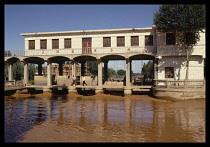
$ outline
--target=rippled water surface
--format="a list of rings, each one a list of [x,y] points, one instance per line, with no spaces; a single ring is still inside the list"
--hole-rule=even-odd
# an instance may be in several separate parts
[[[36,128],[42,126],[42,129],[38,132],[43,136],[50,137],[49,135],[55,136],[60,130],[66,137],[67,141],[75,141],[68,132],[74,128],[78,131],[77,137],[79,141],[97,141],[132,142],[205,142],[205,100],[191,100],[175,102],[167,102],[161,101],[151,98],[147,99],[147,98],[142,99],[142,96],[130,97],[117,97],[113,98],[105,97],[86,97],[68,98],[64,97],[42,98],[37,97],[29,98],[5,98],[5,142],[12,142],[23,141],[32,135],[33,140],[33,133],[27,133]],[[51,128],[58,127],[58,129],[49,133],[49,129],[43,126],[48,126],[47,123],[53,127]],[[80,139],[78,134],[87,134],[83,139],[79,140]],[[91,140],[91,135],[96,135],[95,140]],[[102,137],[102,140],[97,140],[97,137]],[[65,131],[61,130],[65,127]],[[55,139],[53,142],[59,141]],[[39,141],[38,139],[34,141]]]

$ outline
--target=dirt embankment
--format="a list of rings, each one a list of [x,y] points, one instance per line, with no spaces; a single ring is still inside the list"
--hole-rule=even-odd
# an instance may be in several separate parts
[[[169,100],[158,99],[151,97],[147,95],[131,95],[121,96],[117,95],[105,94],[101,93],[93,95],[82,95],[75,93],[71,93],[64,95],[56,95],[50,92],[42,92],[44,93],[36,94],[32,94],[34,95],[28,94],[24,94],[16,93],[10,96],[3,96],[6,98],[20,98],[35,97],[39,97],[50,98],[54,96],[60,96],[70,98],[80,98],[85,97],[94,98],[98,97],[96,98],[127,98],[138,99],[151,100],[156,101],[169,102]]]

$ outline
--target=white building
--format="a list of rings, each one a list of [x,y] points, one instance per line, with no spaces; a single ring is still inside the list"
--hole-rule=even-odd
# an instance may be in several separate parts
[[[160,79],[181,80],[185,79],[186,70],[185,63],[185,52],[183,49],[179,49],[178,45],[176,41],[171,33],[161,33],[156,31],[155,27],[150,27],[146,28],[137,28],[115,29],[93,30],[70,31],[54,32],[28,33],[20,34],[25,37],[25,56],[36,57],[42,58],[45,61],[47,61],[53,57],[57,56],[61,57],[65,57],[65,59],[74,60],[77,62],[82,62],[86,60],[100,60],[105,63],[111,60],[126,60],[128,64],[133,60],[143,59],[154,60],[154,79]],[[189,79],[204,79],[204,58],[206,58],[205,51],[205,33],[200,33],[200,40],[194,48],[189,64]],[[131,73],[130,72],[126,74],[126,76]],[[127,64],[127,71],[130,67],[129,68]]]

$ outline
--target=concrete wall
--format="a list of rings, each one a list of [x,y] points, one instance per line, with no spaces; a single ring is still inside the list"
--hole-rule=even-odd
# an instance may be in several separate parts
[[[60,86],[71,86],[72,82],[73,82],[73,80],[70,76],[68,79],[68,76],[58,76],[56,77],[57,79],[57,85]]]
[[[183,47],[179,47],[179,45],[178,44],[172,45],[166,45],[166,34],[164,33],[157,32],[157,38],[156,36],[157,42],[157,55],[164,56],[175,56],[186,55],[185,51]],[[192,56],[193,55],[198,55],[203,56],[204,59],[206,57],[205,52],[205,33],[200,33],[200,41],[198,41],[198,42],[193,48]]]
[[[47,86],[47,77],[43,76],[34,76],[34,85],[37,86]]]
[[[165,56],[158,60],[158,79],[165,79],[165,67],[174,67],[174,80],[181,80],[185,79],[186,72],[186,68],[184,59],[186,58],[182,57],[169,57]],[[204,79],[204,64],[203,59],[199,56],[195,56],[193,57],[192,57],[190,62],[189,63],[189,79]]]

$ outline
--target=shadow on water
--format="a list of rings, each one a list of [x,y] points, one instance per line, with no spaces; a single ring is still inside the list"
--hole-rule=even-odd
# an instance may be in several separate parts
[[[29,130],[34,126],[42,124],[45,120],[49,118],[54,117],[48,110],[52,111],[59,108],[57,108],[59,101],[64,103],[68,100],[67,99],[64,95],[64,97],[57,96],[53,96],[53,97],[49,99],[45,98],[34,97],[18,98],[14,98],[12,97],[5,99],[5,114],[4,125],[5,123],[4,132],[4,141],[7,142],[16,142],[23,139],[21,135],[20,135]]]
[[[8,91],[4,91],[4,95],[7,96],[14,95],[12,94],[16,93],[16,90],[6,90]]]
[[[88,96],[95,95],[95,90],[91,89],[79,88],[77,88],[77,93],[84,96]]]
[[[123,97],[124,95],[124,91],[119,91],[121,90],[117,91],[105,90],[104,89],[104,93],[107,94],[118,96],[119,96]]]
[[[60,88],[62,89],[57,88],[53,88],[51,89],[53,94],[60,95],[64,95],[68,94],[68,88]]]

